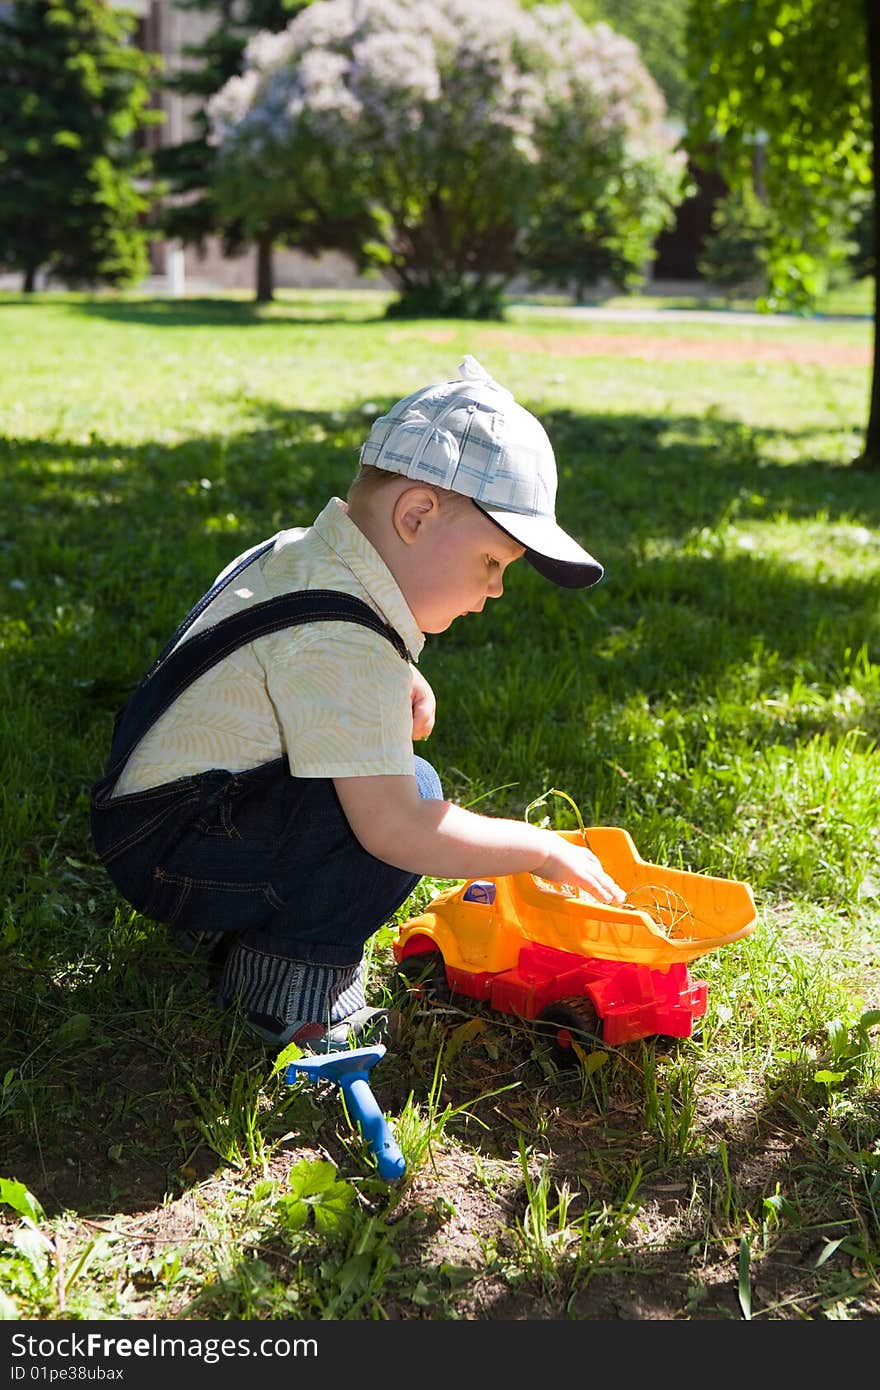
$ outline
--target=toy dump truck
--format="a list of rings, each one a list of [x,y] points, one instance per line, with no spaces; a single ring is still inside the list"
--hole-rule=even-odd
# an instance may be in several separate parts
[[[392,947],[400,972],[423,993],[439,999],[470,998],[498,1010],[536,1023],[560,1063],[577,1060],[573,1039],[581,1046],[614,1046],[655,1035],[687,1039],[707,1006],[707,982],[692,977],[687,966],[700,956],[752,934],[757,922],[755,903],[748,883],[663,867],[642,860],[627,830],[616,827],[591,827],[584,830],[554,832],[587,845],[627,895],[623,905],[602,904],[580,890],[541,880],[531,873],[472,880],[438,895],[424,913],[403,923]]]

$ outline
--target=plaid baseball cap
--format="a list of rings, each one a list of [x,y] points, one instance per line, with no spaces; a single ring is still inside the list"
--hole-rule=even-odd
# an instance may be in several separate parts
[[[360,465],[370,465],[466,495],[506,533],[526,548],[526,559],[543,576],[564,588],[584,588],[595,584],[603,577],[603,566],[558,525],[555,515],[557,472],[553,448],[541,422],[516,402],[509,390],[498,384],[471,355],[466,355],[460,365],[460,379],[432,384],[397,402],[387,414],[376,419],[360,451]]]

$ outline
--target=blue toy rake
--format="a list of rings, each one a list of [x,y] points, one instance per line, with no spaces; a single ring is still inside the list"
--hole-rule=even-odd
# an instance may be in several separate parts
[[[319,1057],[309,1057],[290,1063],[285,1073],[285,1082],[290,1085],[302,1076],[314,1081],[331,1081],[341,1089],[349,1112],[357,1121],[366,1144],[376,1159],[379,1176],[388,1181],[400,1180],[406,1170],[405,1161],[369,1085],[368,1076],[370,1069],[385,1055],[386,1049],[381,1043]]]

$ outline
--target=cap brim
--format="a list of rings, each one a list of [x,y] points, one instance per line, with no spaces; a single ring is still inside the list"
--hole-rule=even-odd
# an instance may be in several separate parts
[[[543,517],[530,516],[486,507],[477,501],[475,505],[507,534],[526,548],[526,559],[538,573],[559,586],[572,589],[589,587],[599,582],[604,574],[604,567],[560,527],[555,522]]]

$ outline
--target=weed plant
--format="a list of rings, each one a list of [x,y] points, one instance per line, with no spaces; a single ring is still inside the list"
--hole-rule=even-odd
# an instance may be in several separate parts
[[[880,1315],[880,1114],[878,1110],[880,609],[880,476],[853,469],[867,402],[869,323],[688,324],[683,358],[674,324],[598,324],[513,310],[505,325],[384,321],[381,296],[287,295],[262,310],[231,296],[189,300],[64,296],[0,302],[0,877],[0,1120],[0,1313],[10,1319],[861,1319]],[[371,996],[401,1011],[401,1039],[372,1074],[372,1086],[408,1161],[400,1184],[384,1184],[338,1096],[285,1078],[270,1052],[216,1006],[209,969],[116,897],[89,843],[88,789],[104,768],[113,716],[180,618],[232,556],[283,527],[309,525],[330,494],[344,495],[368,424],[394,400],[432,378],[450,375],[471,351],[545,421],[559,457],[561,519],[607,566],[596,590],[563,594],[517,565],[501,602],[428,643],[420,665],[438,695],[438,724],[426,748],[453,800],[515,817],[550,788],[565,788],[587,823],[626,826],[645,860],[751,882],[760,919],[752,937],[697,961],[709,1007],[691,1039],[582,1050],[575,1068],[558,1069],[529,1024],[478,1006],[427,1005],[395,973],[391,946],[396,926],[448,883],[424,880],[368,951]],[[572,829],[572,809],[560,798],[545,807],[551,824]]]

